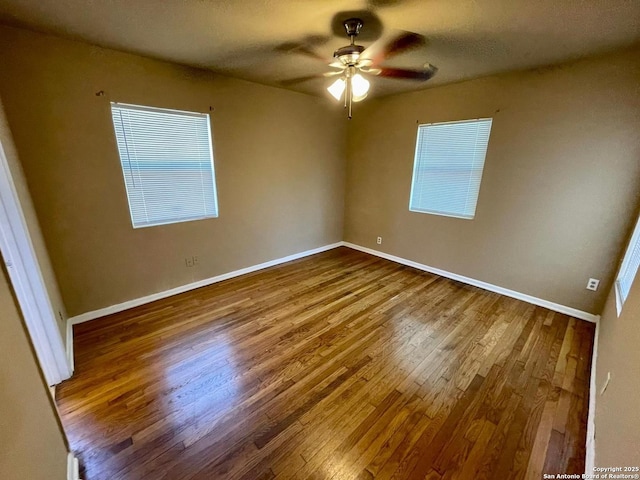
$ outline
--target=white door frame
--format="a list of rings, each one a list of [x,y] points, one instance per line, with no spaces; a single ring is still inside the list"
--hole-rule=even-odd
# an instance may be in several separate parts
[[[45,378],[49,385],[55,385],[72,376],[72,369],[66,356],[64,343],[56,321],[55,313],[53,309],[27,228],[27,224],[20,204],[2,144],[0,142],[0,250],[4,260],[33,345]]]

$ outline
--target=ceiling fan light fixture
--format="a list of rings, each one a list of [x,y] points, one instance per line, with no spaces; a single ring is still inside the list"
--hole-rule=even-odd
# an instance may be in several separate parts
[[[364,24],[361,19],[353,17],[342,21],[346,33],[350,40],[349,44],[335,50],[328,67],[339,70],[283,81],[282,85],[290,85],[318,78],[340,76],[326,90],[339,102],[343,100],[348,119],[352,118],[353,103],[363,101],[367,96],[370,89],[370,83],[369,76],[376,76],[402,80],[408,80],[424,82],[431,79],[437,71],[436,67],[427,63],[423,69],[412,69],[385,67],[380,65],[386,60],[394,56],[416,48],[425,46],[427,42],[425,36],[412,32],[398,31],[381,39],[366,47],[356,44],[355,40]],[[323,59],[310,45],[303,43],[297,44],[293,42],[291,47],[286,47],[287,52],[293,50],[316,59]],[[379,32],[383,31],[378,21]]]
[[[346,85],[344,78],[339,78],[330,85],[327,89],[330,94],[337,100],[340,101],[344,92]]]
[[[352,100],[357,103],[362,101],[369,95],[365,94],[360,96],[353,95]]]
[[[353,102],[357,102],[363,100],[367,96],[370,86],[370,82],[361,75],[362,74],[357,73],[351,77],[351,82]]]

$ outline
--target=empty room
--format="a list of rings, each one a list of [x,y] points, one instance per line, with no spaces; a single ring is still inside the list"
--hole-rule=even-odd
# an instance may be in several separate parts
[[[358,479],[640,479],[640,1],[411,0],[139,0],[0,0],[0,249],[4,273],[0,278],[0,480]]]

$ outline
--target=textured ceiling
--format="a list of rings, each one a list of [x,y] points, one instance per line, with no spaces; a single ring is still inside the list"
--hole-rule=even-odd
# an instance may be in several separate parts
[[[209,69],[265,84],[278,85],[281,80],[329,71],[324,62],[290,51],[295,43],[311,44],[328,62],[335,49],[348,43],[339,26],[347,11],[368,10],[360,43],[366,46],[377,37],[396,29],[411,31],[425,35],[429,42],[427,46],[395,57],[387,65],[418,68],[428,62],[440,67],[437,76],[426,84],[392,79],[375,78],[371,93],[377,95],[394,93],[507,71],[537,67],[624,47],[640,41],[640,0],[372,0],[366,1],[306,0],[0,0],[0,22],[83,40],[90,43],[156,58]],[[319,78],[287,88],[319,95],[330,81]]]

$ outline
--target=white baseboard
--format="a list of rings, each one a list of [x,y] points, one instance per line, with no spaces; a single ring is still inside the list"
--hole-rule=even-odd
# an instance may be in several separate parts
[[[192,290],[246,274],[322,252],[336,248],[343,245],[343,242],[336,243],[305,251],[227,273],[195,282],[168,290],[107,307],[77,315],[68,319],[67,338],[72,337],[72,326],[81,323],[101,317],[133,308],[148,303]],[[71,346],[71,357],[73,354],[72,341],[67,343]],[[69,353],[69,346],[67,350]]]
[[[587,424],[586,447],[585,470],[585,475],[592,475],[595,464],[595,416],[597,389],[596,378],[596,371],[599,337],[600,325],[598,321],[595,331],[593,351],[592,355],[590,381],[588,415]]]
[[[343,241],[273,260],[188,284],[168,290],[85,313],[67,319],[67,354],[73,366],[73,333],[72,326],[81,323],[122,311],[175,295],[267,268],[339,247],[344,246],[402,264],[487,290],[540,306],[580,319],[596,323],[600,316],[518,292],[502,287],[443,270],[348,242]]]
[[[595,434],[596,366],[600,316],[518,292],[502,287],[426,265],[348,242],[343,241],[273,260],[157,293],[100,309],[88,312],[67,319],[67,355],[70,365],[74,368],[73,347],[73,325],[88,321],[111,314],[116,313],[161,299],[236,277],[343,246],[418,269],[513,298],[596,324],[590,383],[590,391],[586,454],[586,473],[591,474],[595,463]],[[78,460],[70,452],[69,457],[69,480],[78,480]]]
[[[596,315],[518,292],[477,280],[466,277],[378,251],[347,242],[341,242],[344,246],[396,262],[484,289],[556,311],[573,317],[591,322],[596,324],[595,330],[593,351],[591,365],[589,402],[587,428],[585,470],[585,474],[589,475],[593,473],[593,469],[595,465],[595,411],[597,390],[596,381],[596,371],[600,325],[599,320],[601,315]]]
[[[432,267],[389,254],[347,242],[342,242],[342,245],[357,250],[421,270],[474,286],[520,300],[580,319],[594,323],[598,322],[600,316],[562,305],[502,287]]]
[[[67,458],[67,480],[80,480],[79,471],[79,463],[77,458],[72,454],[74,453],[69,452]]]

